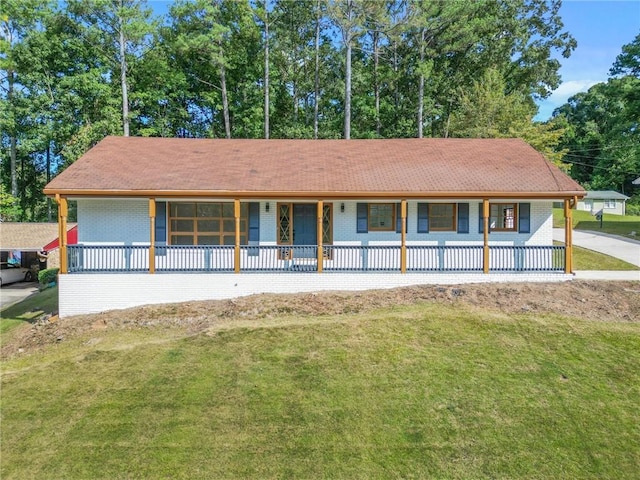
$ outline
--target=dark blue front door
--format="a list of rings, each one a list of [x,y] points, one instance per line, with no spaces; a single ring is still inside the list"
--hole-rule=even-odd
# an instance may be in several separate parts
[[[316,245],[317,241],[317,227],[316,210],[317,208],[315,204],[293,204],[293,245]],[[316,257],[315,248],[296,248],[294,251],[294,257],[301,258],[311,258]]]

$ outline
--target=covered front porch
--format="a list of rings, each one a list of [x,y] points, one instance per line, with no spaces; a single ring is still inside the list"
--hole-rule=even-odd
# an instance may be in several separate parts
[[[469,236],[469,204],[455,203],[453,220],[459,231],[461,222],[467,224],[462,234],[450,233],[448,241],[430,241],[443,232],[420,234],[420,204],[412,203],[412,222],[417,221],[417,232],[407,239],[408,201],[404,199],[390,205],[397,205],[391,218],[394,228],[384,235],[388,240],[366,234],[359,237],[358,241],[347,241],[343,238],[334,238],[334,209],[360,227],[360,202],[356,218],[356,203],[350,204],[340,200],[321,201],[299,203],[271,202],[272,217],[265,219],[269,212],[269,202],[256,202],[237,199],[224,203],[224,209],[231,213],[221,223],[230,225],[217,240],[220,244],[168,244],[168,240],[183,238],[171,231],[158,238],[158,232],[166,232],[173,219],[165,216],[167,203],[148,198],[148,241],[131,245],[100,241],[68,246],[65,236],[68,206],[66,197],[58,196],[60,217],[61,273],[77,274],[88,273],[246,273],[278,273],[395,272],[403,274],[420,273],[472,272],[488,274],[492,272],[531,272],[572,273],[571,250],[571,217],[572,199],[564,199],[566,245],[529,245],[504,239],[516,236],[517,232],[500,232],[494,237],[491,207],[493,200],[483,199],[474,213],[480,213],[480,233]],[[262,209],[263,223],[275,225],[270,242],[255,234],[252,217],[246,212]],[[283,212],[299,217],[293,218],[283,217]],[[297,233],[292,227],[294,220],[298,226]],[[161,215],[157,205],[162,205]]]

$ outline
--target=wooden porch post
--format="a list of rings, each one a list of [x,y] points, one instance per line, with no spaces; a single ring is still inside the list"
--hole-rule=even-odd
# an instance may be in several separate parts
[[[323,257],[324,259],[323,250],[323,217],[324,205],[322,200],[317,201],[317,272],[322,274],[323,268]]]
[[[62,197],[58,194],[55,196],[59,206],[58,211],[59,238],[60,258],[60,273],[64,274],[68,273],[67,241],[67,229],[68,203],[66,197]]]
[[[483,205],[482,203],[483,213],[483,271],[485,274],[489,273],[489,209],[489,199],[483,199]]]
[[[149,273],[155,273],[155,231],[156,209],[156,203],[154,198],[149,198],[149,207],[150,229],[150,237],[149,260]]]
[[[569,199],[565,199],[564,202],[565,238],[565,274],[573,273],[572,258],[572,211],[570,201]]]
[[[406,273],[407,267],[407,261],[406,238],[407,210],[407,200],[402,198],[401,203],[401,257],[400,259],[401,273]]]
[[[235,229],[235,236],[234,259],[234,272],[239,274],[240,270],[240,212],[241,212],[239,199],[235,199],[234,202]]]

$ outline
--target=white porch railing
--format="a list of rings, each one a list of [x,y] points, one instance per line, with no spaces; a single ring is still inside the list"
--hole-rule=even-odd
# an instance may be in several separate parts
[[[148,246],[68,245],[68,273],[150,272]],[[155,246],[155,272],[235,272],[235,246]],[[401,270],[401,246],[350,246],[328,245],[323,247],[322,270],[326,272],[392,272]],[[240,272],[312,272],[318,270],[317,246],[244,246],[240,247]],[[483,247],[479,245],[469,246],[406,246],[406,272],[466,272],[483,271]],[[565,246],[489,246],[489,270],[504,272],[563,272],[565,267]]]

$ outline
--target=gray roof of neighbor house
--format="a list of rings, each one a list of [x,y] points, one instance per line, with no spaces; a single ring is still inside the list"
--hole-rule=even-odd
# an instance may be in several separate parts
[[[0,248],[3,250],[11,250],[34,251],[40,250],[49,243],[58,238],[58,223],[33,223],[11,222],[0,222]],[[76,223],[69,223],[67,229],[72,229]]]
[[[632,184],[636,185],[640,185],[640,177],[639,177],[633,181]]]
[[[107,137],[50,182],[44,190],[47,195],[92,196],[124,196],[252,198],[366,198],[370,197],[421,198],[440,197],[483,198],[569,198],[584,195],[584,189],[524,141],[517,139],[433,139],[316,140],[183,139],[172,138]]]
[[[620,200],[626,200],[631,198],[625,195],[615,191],[607,190],[609,191],[587,191],[584,199],[599,200],[613,200],[611,199]]]

